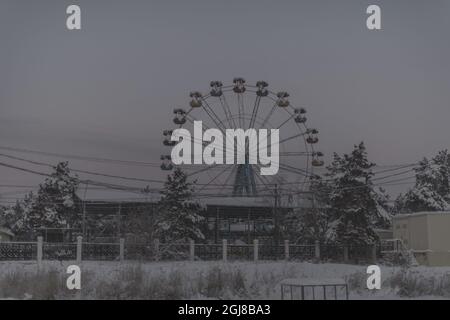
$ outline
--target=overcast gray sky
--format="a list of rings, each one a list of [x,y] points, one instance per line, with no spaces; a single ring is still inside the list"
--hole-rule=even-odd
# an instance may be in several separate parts
[[[220,80],[229,84],[234,76],[243,76],[250,84],[263,79],[276,91],[282,89],[290,92],[292,104],[308,108],[308,124],[320,130],[320,148],[330,160],[332,152],[349,152],[354,144],[362,140],[366,143],[371,160],[382,165],[410,163],[450,146],[450,89],[450,2],[446,0],[346,1],[214,1],[210,0],[172,1],[120,1],[116,0],[74,1],[48,1],[0,0],[0,145],[51,152],[152,162],[157,163],[163,150],[161,131],[171,126],[172,108],[187,106],[189,90],[207,91],[210,80]],[[153,177],[161,176],[160,170],[72,161],[74,167],[130,176]],[[36,184],[43,178],[0,167],[1,184]],[[67,31],[65,23],[67,6],[73,3],[80,5],[82,12],[82,31]],[[382,31],[367,31],[365,10],[369,4],[379,4],[382,10]],[[58,159],[21,154],[29,158],[52,162]],[[0,194],[11,190],[0,187]],[[5,162],[21,164],[10,160],[0,159]]]

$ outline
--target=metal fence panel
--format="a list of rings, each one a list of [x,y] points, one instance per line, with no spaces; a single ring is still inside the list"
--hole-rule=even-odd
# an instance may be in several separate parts
[[[222,258],[222,245],[220,244],[195,244],[195,257],[200,260],[207,260],[205,261],[214,260],[221,260]]]
[[[76,260],[77,247],[77,243],[43,243],[43,260]]]
[[[0,260],[5,261],[13,261],[17,260],[21,261],[30,260],[36,260],[37,256],[37,242],[0,242]]]
[[[289,248],[289,258],[295,260],[302,260],[300,261],[306,260],[310,260],[314,259],[315,255],[315,245],[290,245]]]
[[[120,250],[120,244],[100,243],[82,243],[82,260],[103,260],[108,261],[119,260]]]

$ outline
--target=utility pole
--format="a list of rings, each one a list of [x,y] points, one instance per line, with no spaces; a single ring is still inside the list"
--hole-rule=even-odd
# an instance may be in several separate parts
[[[89,184],[90,183],[86,183],[84,192],[83,207],[82,227],[82,235],[85,242],[86,240],[86,196]]]
[[[120,239],[121,237],[121,214],[122,204],[123,203],[119,202],[119,207],[117,213],[117,238]]]
[[[278,190],[278,184],[275,184],[274,191],[274,205],[273,209],[274,227],[274,242],[277,247],[279,243],[279,231],[278,203],[278,197],[279,199]]]

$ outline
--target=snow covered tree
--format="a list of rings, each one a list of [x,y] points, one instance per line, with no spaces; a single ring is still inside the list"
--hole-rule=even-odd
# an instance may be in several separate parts
[[[287,215],[283,222],[285,226],[285,236],[289,237],[292,242],[302,244],[309,243],[311,244],[317,241],[324,243],[328,242],[328,233],[331,217],[328,202],[328,194],[329,188],[326,182],[322,178],[321,176],[316,175],[310,178],[310,186],[309,190],[311,193],[308,198],[312,208],[307,208],[295,209]]]
[[[29,216],[32,209],[35,198],[35,194],[32,192],[27,193],[23,200],[19,200],[12,206],[4,208],[3,215],[3,224],[13,231],[17,235],[21,235],[28,234],[32,239],[31,230],[28,221]]]
[[[393,206],[389,204],[390,199],[389,195],[384,188],[378,187],[377,189],[373,189],[373,196],[376,202],[377,206],[377,210],[378,214],[374,217],[372,217],[372,223],[375,227],[382,228],[389,228],[391,224],[392,218]]]
[[[395,210],[399,213],[407,213],[423,211],[440,211],[449,209],[450,193],[449,179],[450,177],[450,156],[446,150],[443,150],[430,160],[424,158],[415,169],[416,181],[414,187],[407,191],[407,193],[398,197],[395,204]]]
[[[328,202],[333,216],[333,220],[329,233],[330,238],[338,243],[347,244],[369,244],[377,241],[378,237],[374,231],[375,226],[384,222],[388,223],[380,210],[377,193],[374,189],[371,179],[373,175],[372,168],[375,164],[368,161],[366,149],[362,141],[359,145],[355,145],[351,154],[344,154],[342,157],[335,153],[333,158],[333,162],[327,169],[328,184],[330,189]]]
[[[126,234],[133,236],[134,241],[150,243],[154,238],[154,232],[155,234],[157,220],[154,214],[152,206],[144,206],[144,205],[133,209],[127,216],[127,218],[124,222],[124,229]]]
[[[17,202],[9,211],[8,215],[12,230],[20,234],[30,234],[37,229],[42,228],[55,228],[78,227],[80,222],[80,211],[77,205],[79,202],[76,192],[79,183],[77,178],[71,175],[67,162],[61,162],[55,167],[55,171],[40,185],[37,194],[31,192],[21,201]]]
[[[33,207],[29,217],[29,223],[34,228],[44,227],[48,228],[77,227],[80,222],[80,210],[76,209],[79,202],[76,192],[79,182],[77,177],[71,175],[67,162],[61,162],[55,167],[55,171],[39,187]]]
[[[158,204],[159,212],[158,216],[157,229],[156,233],[158,238],[165,243],[185,243],[190,240],[199,241],[205,238],[202,230],[201,223],[204,219],[200,214],[201,206],[193,200],[194,189],[193,184],[189,183],[186,175],[181,169],[177,168],[172,174],[168,176],[161,193],[162,197]]]
[[[7,207],[1,206],[0,207],[0,227],[8,227],[7,219],[7,215],[6,212],[8,209]]]

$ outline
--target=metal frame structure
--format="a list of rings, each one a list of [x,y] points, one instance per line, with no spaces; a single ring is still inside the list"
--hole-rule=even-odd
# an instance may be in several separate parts
[[[250,85],[242,78],[235,78],[232,84],[224,86],[221,81],[211,81],[209,93],[205,95],[197,91],[189,93],[191,99],[188,109],[178,108],[174,109],[174,124],[179,128],[188,126],[195,121],[202,120],[206,130],[212,127],[219,129],[223,134],[226,129],[246,129],[250,128],[261,129],[280,129],[289,134],[284,136],[280,134],[280,158],[279,169],[293,179],[288,183],[281,183],[284,190],[278,190],[286,194],[288,188],[290,193],[297,194],[305,190],[305,183],[314,175],[313,167],[323,166],[322,153],[315,150],[314,146],[318,141],[318,130],[309,128],[306,124],[306,109],[293,107],[289,100],[289,94],[284,91],[276,92],[269,90],[267,81],[259,81],[254,85]],[[246,148],[246,163],[234,165],[181,165],[182,169],[187,171],[190,176],[196,179],[201,191],[218,196],[247,197],[259,197],[274,196],[274,185],[280,185],[278,178],[260,175],[260,164],[248,164],[248,148]],[[161,155],[161,170],[171,170],[175,167],[169,155]],[[172,129],[163,131],[164,138],[164,145],[172,147],[177,142],[171,141]]]

